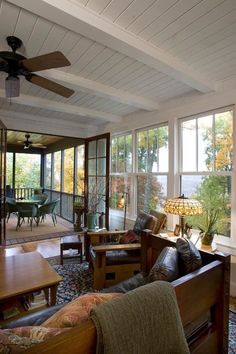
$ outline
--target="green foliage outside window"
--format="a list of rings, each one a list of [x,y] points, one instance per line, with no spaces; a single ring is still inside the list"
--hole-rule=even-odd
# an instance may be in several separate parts
[[[220,171],[226,173],[232,171],[233,143],[233,119],[231,111],[215,114],[212,126],[202,132],[202,138],[205,144],[205,162],[206,166],[209,171]],[[218,175],[211,175],[207,176],[203,176],[195,191],[191,196],[201,202],[205,211],[205,214],[210,211],[217,214],[217,221],[215,225],[218,234],[230,236],[231,195],[231,175],[226,175],[222,176]],[[189,223],[193,225],[193,227],[204,228],[205,216],[203,212],[203,215],[187,218]]]

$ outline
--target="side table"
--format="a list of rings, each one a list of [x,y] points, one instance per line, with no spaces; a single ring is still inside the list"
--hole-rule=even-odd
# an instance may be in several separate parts
[[[61,237],[60,244],[60,257],[61,265],[63,265],[63,260],[65,259],[69,259],[76,258],[76,257],[80,258],[80,263],[84,262],[83,261],[82,244],[81,238],[80,240],[80,235],[71,235],[67,236]],[[77,250],[77,253],[75,254],[70,254],[70,253],[65,255],[64,252],[64,251],[69,250],[73,250],[73,249]]]

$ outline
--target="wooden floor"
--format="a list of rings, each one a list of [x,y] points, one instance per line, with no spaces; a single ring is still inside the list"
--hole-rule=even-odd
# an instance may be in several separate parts
[[[38,252],[45,258],[57,256],[60,254],[60,240],[59,238],[57,239],[45,240],[41,241],[18,244],[14,246],[8,246],[5,248],[2,247],[0,250],[0,254],[5,256],[9,256],[24,253],[37,251]]]

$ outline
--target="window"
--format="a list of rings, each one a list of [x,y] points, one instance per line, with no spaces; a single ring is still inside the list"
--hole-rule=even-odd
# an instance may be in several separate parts
[[[141,210],[148,211],[151,209],[157,209],[162,210],[167,196],[167,183],[168,161],[168,125],[142,130],[137,132],[137,174],[136,178],[137,190],[137,212]]]
[[[132,145],[133,141],[131,132],[123,135],[112,138],[111,149],[111,197],[110,206],[114,209],[118,209],[118,204],[119,200],[124,192],[129,192],[128,196],[127,205],[127,211],[130,215],[131,211],[130,206],[131,179],[132,165],[133,160]]]
[[[199,200],[205,209],[214,211],[217,215],[217,220],[216,229],[218,234],[230,236],[231,222],[231,192],[233,164],[233,115],[231,110],[223,110],[192,118],[180,120],[181,159],[182,163],[180,170],[181,191],[185,196],[194,198]],[[196,227],[204,223],[204,215],[189,218],[189,223]]]
[[[45,187],[49,189],[51,189],[51,163],[52,159],[51,158],[51,154],[46,154],[45,159]]]
[[[162,210],[167,196],[168,156],[168,127],[167,124],[131,133],[127,133],[113,138],[111,146],[111,202],[110,204],[113,209],[117,209],[118,202],[123,192],[128,192],[128,206],[127,210],[129,214],[134,217],[140,210],[150,211],[151,208]],[[136,164],[134,164],[133,156],[136,156]],[[135,139],[136,144],[133,143],[133,139]]]
[[[6,185],[8,185],[12,187],[13,187],[13,153],[9,152],[7,152],[6,155],[6,167],[7,165],[6,172]]]
[[[38,188],[40,185],[40,174],[41,156],[38,154],[32,154],[16,153],[15,156],[16,161],[15,162],[15,184],[16,188]]]
[[[77,170],[76,176],[75,193],[76,194],[80,195],[84,195],[84,145],[81,145],[77,147],[77,162],[76,166]]]
[[[64,150],[64,192],[69,193],[73,193],[73,189],[74,173],[74,148],[71,148]]]
[[[57,191],[60,191],[61,185],[61,151],[58,151],[54,153],[54,166],[53,164],[54,169],[53,174],[53,178],[54,184],[53,189]]]

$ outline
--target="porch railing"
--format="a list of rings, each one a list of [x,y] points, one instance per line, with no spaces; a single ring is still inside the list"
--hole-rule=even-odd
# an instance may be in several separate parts
[[[14,188],[9,189],[9,193],[12,194],[8,196],[11,196],[12,198],[19,199],[29,199],[33,196],[34,192],[34,188]],[[6,195],[8,191],[7,189],[6,193]]]
[[[75,216],[73,210],[73,205],[74,201],[78,201],[79,199],[83,204],[84,197],[81,195],[74,195],[69,193],[59,192],[52,190],[48,189],[44,189],[44,194],[45,192],[48,196],[49,200],[50,201],[58,199],[60,200],[57,206],[57,208],[56,213],[63,218],[74,223],[75,221]],[[16,188],[14,189],[12,188],[7,190],[7,196],[17,199],[30,199],[34,194],[34,188]]]

